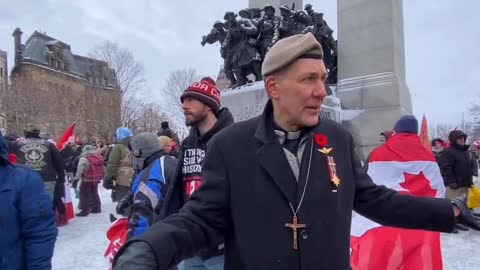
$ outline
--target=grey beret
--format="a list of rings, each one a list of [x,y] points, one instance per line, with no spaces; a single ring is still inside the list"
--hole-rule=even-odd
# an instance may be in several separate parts
[[[272,74],[291,64],[298,59],[304,56],[310,56],[310,58],[316,58],[323,59],[323,51],[321,46],[312,33],[298,34],[279,40],[268,52],[265,57],[262,67],[262,74],[264,77]]]

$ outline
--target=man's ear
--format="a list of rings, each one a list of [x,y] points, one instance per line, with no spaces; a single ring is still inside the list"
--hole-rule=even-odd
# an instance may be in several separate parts
[[[277,82],[278,82],[277,78],[273,75],[269,75],[265,80],[265,86],[267,93],[268,96],[272,99],[277,99],[279,94],[278,91],[278,87]]]

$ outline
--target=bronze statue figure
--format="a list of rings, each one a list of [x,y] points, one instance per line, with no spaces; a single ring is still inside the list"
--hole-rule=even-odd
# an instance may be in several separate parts
[[[248,79],[244,76],[248,73],[242,71],[248,71],[254,74],[256,81],[260,81],[262,79],[261,72],[261,60],[260,55],[256,47],[256,42],[257,28],[250,19],[240,18],[237,19],[237,15],[233,12],[226,12],[224,19],[226,20],[227,36],[222,46],[227,53],[226,57],[232,64],[234,74],[236,78],[236,83],[232,84],[232,88],[238,87],[246,84]]]
[[[259,49],[262,60],[268,51],[280,38],[280,18],[275,16],[275,10],[273,6],[269,5],[264,8],[265,15],[257,21],[257,28],[259,28],[259,33],[257,39],[259,42]]]
[[[224,22],[216,21],[210,33],[202,38],[201,45],[219,43],[221,44],[221,55],[224,60],[224,68],[226,77],[231,81],[231,88],[238,87],[250,82],[246,77],[252,73],[257,81],[261,80],[261,64],[269,49],[280,39],[297,34],[311,32],[322,45],[324,52],[324,63],[330,74],[326,84],[337,84],[337,43],[333,36],[333,32],[323,17],[323,13],[315,12],[311,4],[306,4],[303,10],[295,10],[295,6],[290,7],[286,5],[279,7],[281,18],[275,15],[276,10],[271,4],[262,9],[256,8],[242,9],[236,14],[230,11],[225,13]]]
[[[227,35],[227,31],[225,29],[225,24],[220,21],[216,21],[213,26],[211,32],[207,35],[202,37],[201,45],[205,47],[205,44],[213,44],[218,42],[223,45]],[[230,81],[232,85],[236,83],[236,79],[233,73],[233,66],[230,59],[226,58],[227,53],[224,48],[225,47],[221,46],[220,53],[221,57],[224,59],[224,69],[225,75]]]

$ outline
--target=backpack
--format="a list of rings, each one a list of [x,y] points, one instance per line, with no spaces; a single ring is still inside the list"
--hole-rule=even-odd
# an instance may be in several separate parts
[[[105,174],[104,160],[102,156],[100,155],[95,154],[91,154],[86,156],[87,159],[89,164],[87,171],[82,174],[82,178],[83,178],[88,181],[100,181],[104,178]]]

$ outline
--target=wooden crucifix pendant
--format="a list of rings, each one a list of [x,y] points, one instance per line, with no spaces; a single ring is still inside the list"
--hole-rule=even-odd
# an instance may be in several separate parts
[[[305,228],[307,226],[304,224],[300,224],[298,223],[298,219],[296,214],[294,214],[293,219],[293,223],[286,223],[285,226],[293,230],[293,248],[294,250],[298,250],[298,234],[297,230],[301,228]]]

